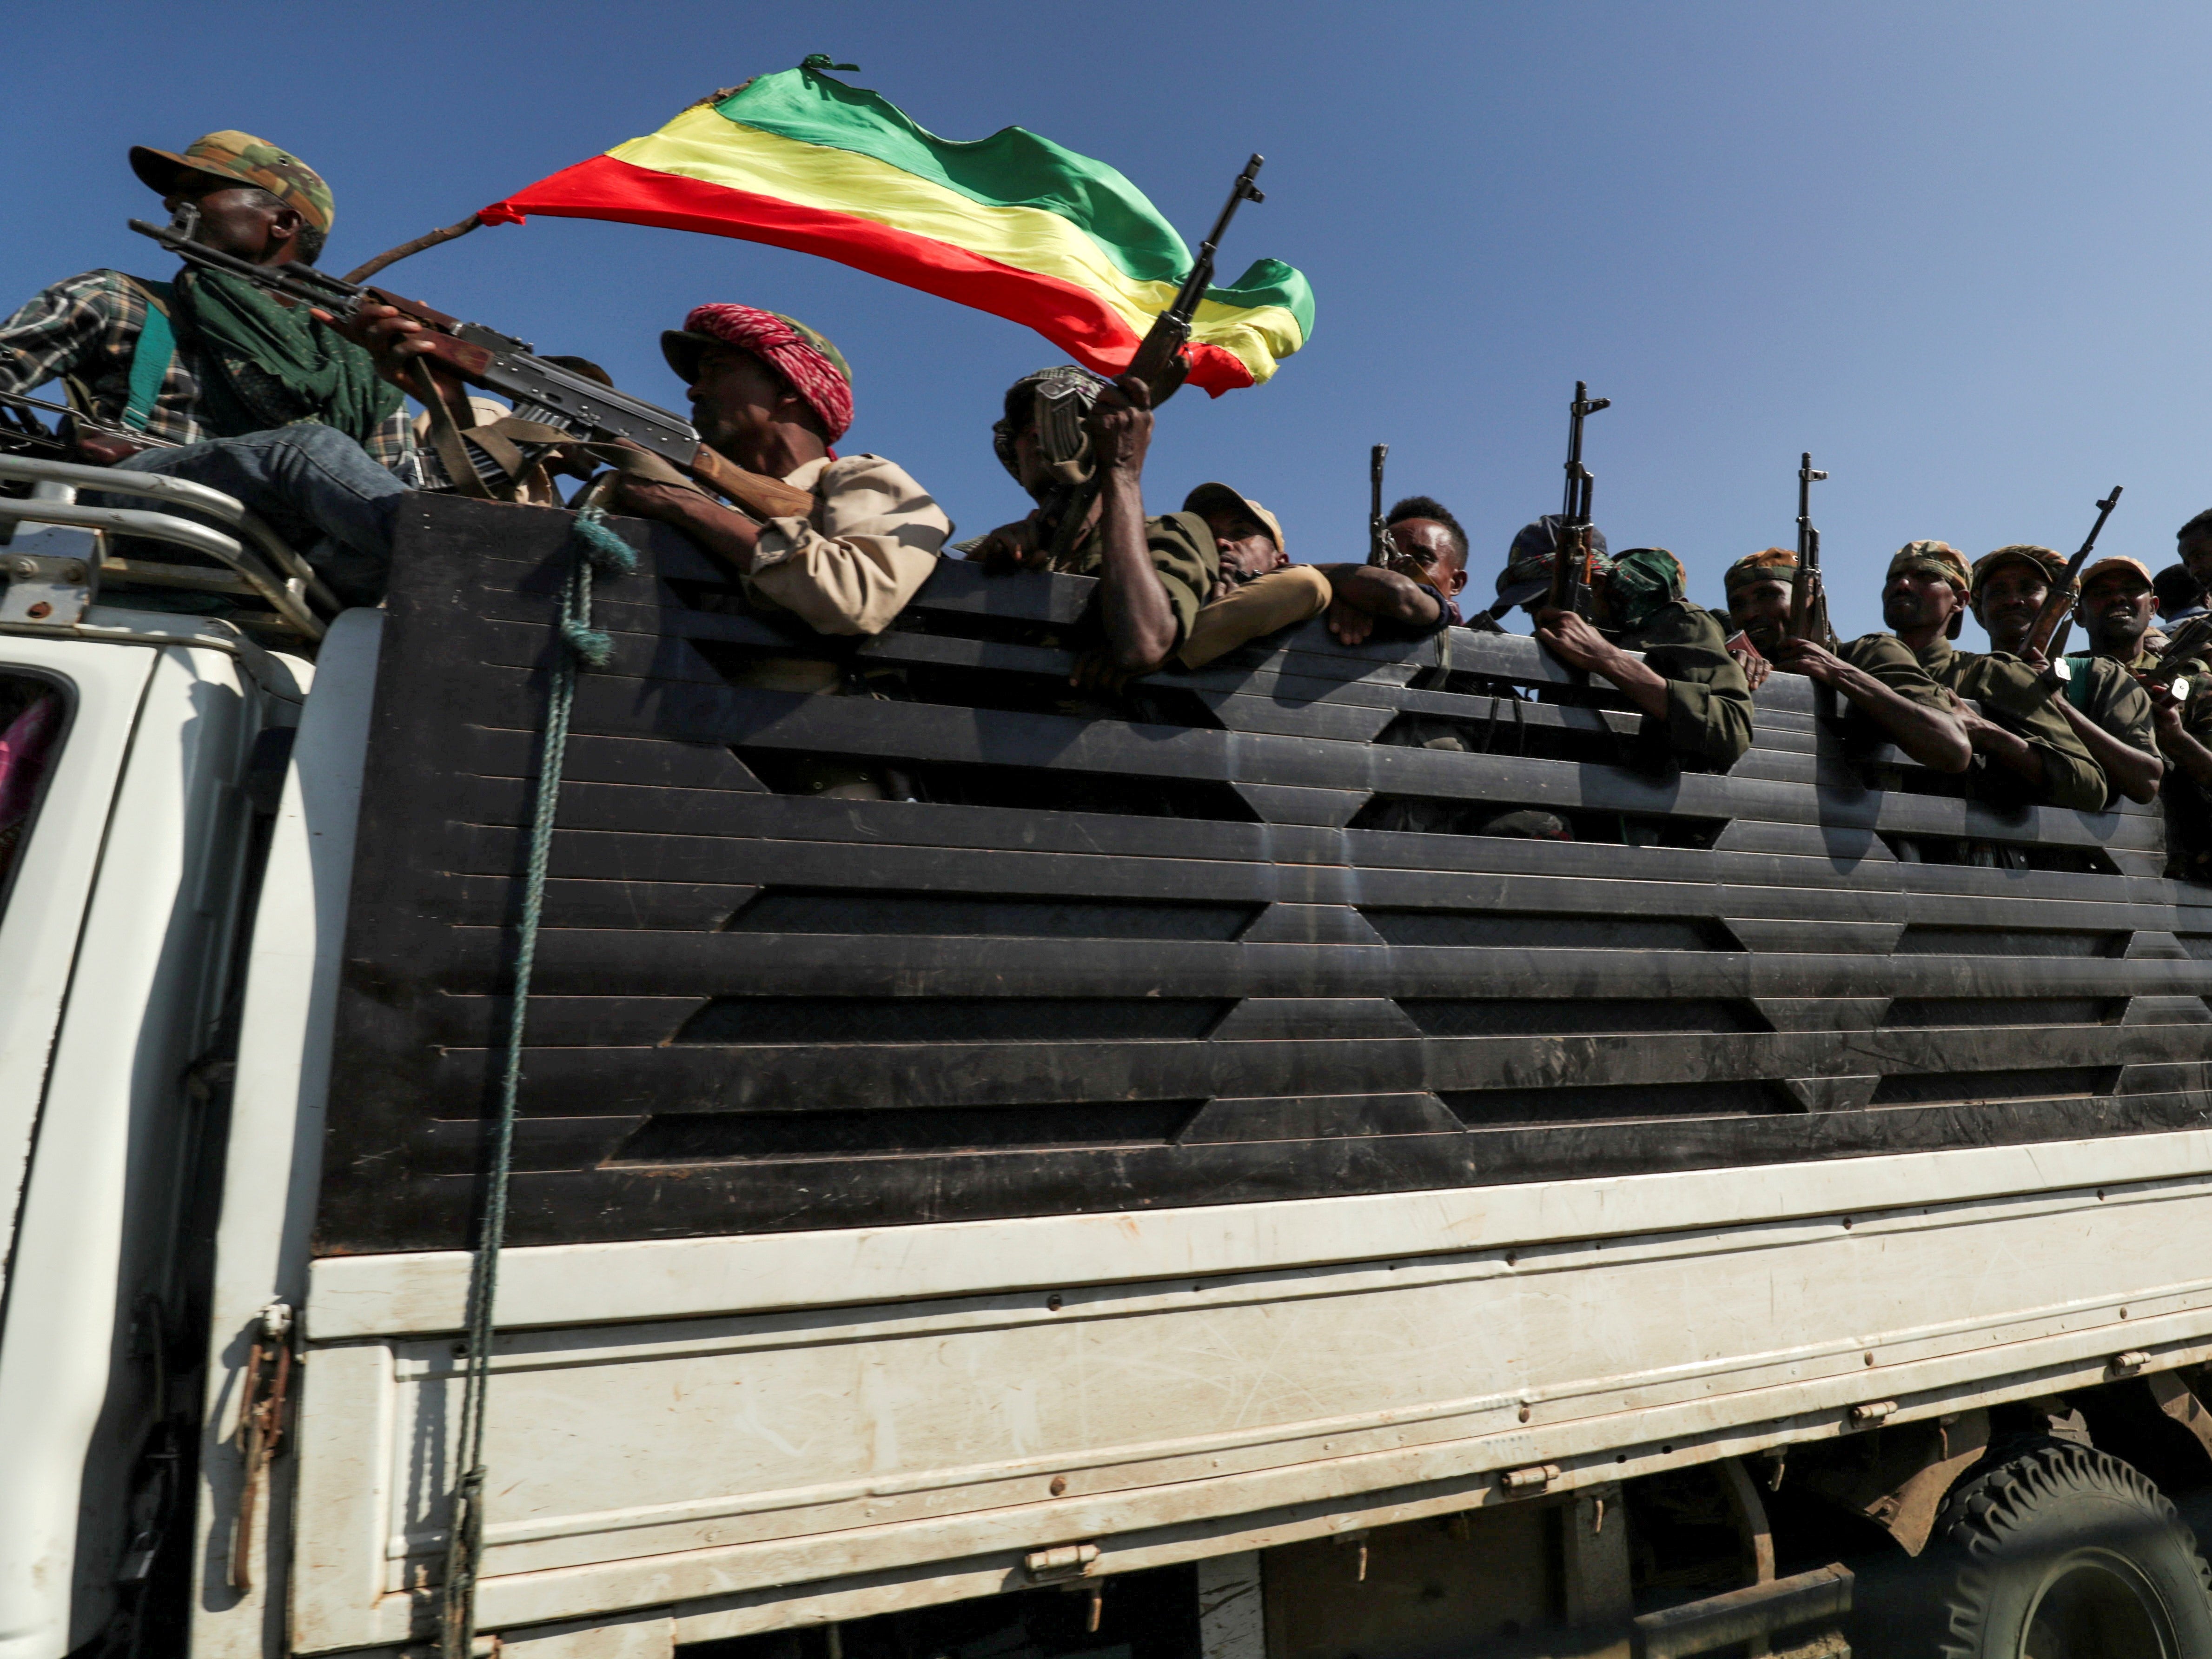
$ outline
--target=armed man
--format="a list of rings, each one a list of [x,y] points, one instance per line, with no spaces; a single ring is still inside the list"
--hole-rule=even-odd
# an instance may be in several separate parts
[[[1208,483],[1190,492],[1182,510],[1203,518],[1213,537],[1219,562],[1215,585],[1174,662],[1183,668],[1201,667],[1240,644],[1327,613],[1331,634],[1344,643],[1357,644],[1370,637],[1378,624],[1398,637],[1422,638],[1458,621],[1453,596],[1465,581],[1463,552],[1455,555],[1449,529],[1425,514],[1443,510],[1426,497],[1413,498],[1400,506],[1425,511],[1407,513],[1406,540],[1388,566],[1358,564],[1293,565],[1288,558],[1279,520],[1255,501],[1220,483]]]
[[[401,495],[421,479],[399,392],[380,379],[368,355],[302,309],[287,307],[228,272],[188,269],[167,283],[101,269],[46,288],[0,325],[0,392],[24,392],[52,379],[65,381],[73,407],[100,424],[136,436],[79,437],[86,459],[204,483],[238,499],[295,544],[342,600],[362,605],[380,598]],[[204,135],[179,152],[133,147],[131,167],[199,243],[256,266],[311,264],[319,253],[335,216],[330,188],[303,161],[251,135],[229,130]],[[149,594],[131,603],[192,606],[199,596]]]
[[[1072,365],[1033,372],[1007,389],[1001,418],[993,428],[994,453],[1010,474],[1038,504],[1025,518],[992,530],[967,555],[998,569],[1050,570],[1097,578],[1095,624],[1103,641],[1077,677],[1109,685],[1157,670],[1188,641],[1200,610],[1214,591],[1221,562],[1212,528],[1194,512],[1146,518],[1142,501],[1142,471],[1153,424],[1147,387],[1131,374],[1108,383]],[[1082,521],[1064,529],[1060,516],[1070,510],[1083,514]]]
[[[2158,666],[2164,635],[2154,624],[2159,609],[2154,580],[2144,563],[2125,556],[2112,556],[2098,560],[2083,571],[2074,617],[2082,624],[2090,648],[2087,653],[2069,654],[2064,659],[2072,665],[2093,658],[2112,660],[2135,674],[2145,673]]]
[[[1941,540],[1909,542],[1891,561],[1883,591],[1883,620],[1931,679],[1961,699],[1977,699],[1985,713],[1960,705],[1958,713],[1973,749],[1986,763],[1980,790],[2002,805],[2033,802],[2096,812],[2108,797],[2106,776],[2063,716],[2037,670],[2010,656],[1958,652],[1951,644],[1963,629],[1972,576],[1961,555]],[[1869,635],[1845,649],[1844,659],[1863,668],[1891,647],[1878,644],[1881,635]]]
[[[1684,597],[1682,568],[1668,550],[1643,547],[1608,558],[1605,537],[1593,526],[1581,531],[1589,574],[1590,617],[1549,605],[1567,526],[1562,515],[1547,514],[1516,533],[1496,585],[1501,602],[1520,605],[1535,617],[1535,637],[1566,665],[1601,675],[1618,687],[1645,717],[1638,741],[1650,762],[1668,756],[1690,765],[1725,773],[1748,748],[1752,738],[1752,697],[1743,671],[1728,651],[1719,619]]]
[[[758,519],[722,504],[684,474],[639,448],[599,446],[595,452],[617,462],[623,473],[614,500],[618,509],[667,522],[736,574],[749,601],[765,608],[787,611],[821,634],[863,636],[882,631],[933,570],[952,526],[933,499],[896,463],[870,453],[834,459],[830,447],[849,427],[854,413],[850,372],[842,354],[822,334],[781,313],[718,301],[694,307],[680,330],[663,331],[662,355],[688,386],[693,422],[705,447],[757,477],[780,481],[788,511]],[[409,364],[428,343],[422,325],[389,307],[371,306],[362,311],[360,336],[376,353],[380,368],[398,383],[408,383]],[[816,664],[812,672],[835,678],[833,665]]]
[[[1833,688],[1851,704],[1850,725],[1862,742],[1879,732],[1917,762],[1940,772],[1963,773],[1972,765],[1972,748],[1953,698],[1927,674],[1909,649],[1890,635],[1872,635],[1832,651],[1820,642],[1790,635],[1796,554],[1792,549],[1771,547],[1737,561],[1724,574],[1730,623],[1775,670],[1799,674]]]
[[[2112,793],[2144,803],[2155,799],[2165,766],[2157,749],[2151,700],[2124,665],[2109,657],[2094,653],[2068,663],[2063,694],[2051,702],[2105,774]],[[2010,544],[1978,559],[1971,572],[1970,599],[1976,618],[1985,629],[1996,650],[2039,671],[2046,666],[2030,649],[2031,633],[2057,582],[2068,580],[2064,558],[2052,550],[2032,544]],[[2148,580],[2142,594],[2147,621]]]

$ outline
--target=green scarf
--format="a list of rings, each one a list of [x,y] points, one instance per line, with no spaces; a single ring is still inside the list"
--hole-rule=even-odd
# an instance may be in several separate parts
[[[210,371],[204,378],[202,425],[210,436],[240,436],[303,421],[318,421],[365,442],[403,401],[399,390],[380,378],[368,353],[310,317],[305,307],[288,308],[246,280],[223,271],[187,271],[178,284]]]

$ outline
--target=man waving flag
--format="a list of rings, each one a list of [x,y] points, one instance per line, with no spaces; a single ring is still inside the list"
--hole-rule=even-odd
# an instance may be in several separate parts
[[[818,255],[1030,326],[1092,369],[1111,374],[1125,369],[1154,318],[1169,307],[1194,260],[1181,235],[1120,172],[1016,126],[966,143],[936,137],[880,97],[819,72],[828,60],[811,58],[799,69],[762,76],[687,108],[659,131],[544,179],[479,212],[483,223],[518,222],[531,214],[613,220],[725,234]],[[1190,381],[1213,394],[1264,380],[1310,336],[1314,301],[1304,276],[1272,258],[1254,263],[1234,284],[1208,288],[1186,349]]]

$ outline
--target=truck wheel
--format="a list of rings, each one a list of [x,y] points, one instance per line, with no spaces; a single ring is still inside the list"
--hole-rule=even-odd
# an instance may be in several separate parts
[[[2054,1439],[2019,1443],[1951,1493],[1936,1525],[1942,1576],[1938,1650],[1947,1659],[2212,1659],[2212,1577],[2191,1532],[2154,1484],[2133,1468],[2104,1453]]]

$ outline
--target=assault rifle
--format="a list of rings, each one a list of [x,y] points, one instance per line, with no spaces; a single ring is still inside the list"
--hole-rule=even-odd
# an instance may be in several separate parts
[[[1793,574],[1790,612],[1786,632],[1789,638],[1809,640],[1825,648],[1833,649],[1834,641],[1820,566],[1820,535],[1809,515],[1810,483],[1828,478],[1827,471],[1811,469],[1808,452],[1802,453],[1798,474],[1797,561]]]
[[[2185,696],[2185,681],[2177,684],[2182,670],[2212,643],[2212,613],[2191,618],[2174,631],[2153,665],[2137,677],[2148,689],[2174,687],[2176,696]]]
[[[482,387],[511,400],[516,417],[556,429],[574,442],[627,442],[652,453],[763,519],[811,511],[811,496],[775,479],[746,471],[702,444],[686,419],[536,356],[529,343],[380,289],[362,287],[296,262],[271,266],[258,265],[191,240],[196,215],[187,204],[167,227],[133,218],[129,228],[154,240],[196,267],[222,271],[250,283],[284,301],[313,307],[347,319],[370,305],[386,305],[425,325],[418,338],[428,346],[419,360],[424,384],[415,394],[435,410],[448,408],[453,381]],[[525,459],[533,460],[551,445],[525,447]]]
[[[1384,515],[1383,497],[1384,469],[1389,446],[1384,443],[1373,446],[1370,454],[1370,547],[1366,562],[1370,566],[1387,566],[1390,561],[1392,544]]]
[[[2063,650],[2065,633],[2070,627],[2070,610],[2076,592],[2080,574],[2123,490],[2117,484],[2107,497],[2097,501],[2099,514],[2085,541],[2069,562],[2060,579],[2052,583],[2042,608],[2028,631],[2021,654],[2024,657],[2039,657],[2054,665]]]
[[[1244,201],[1262,202],[1266,197],[1254,182],[1265,158],[1255,153],[1234,183],[1227,201],[1200,248],[1192,267],[1170,306],[1154,320],[1125,372],[1143,380],[1151,394],[1150,406],[1156,409],[1174,394],[1187,377],[1190,367],[1183,354],[1197,311],[1213,277],[1217,248],[1239,205]],[[1095,470],[1071,490],[1058,514],[1050,547],[1055,562],[1071,552],[1081,537],[1099,485]]]
[[[1610,406],[1609,398],[1589,398],[1586,383],[1577,380],[1571,408],[1571,422],[1561,528],[1547,608],[1572,611],[1587,617],[1591,612],[1589,532],[1594,476],[1582,461],[1583,424],[1587,416]]]

